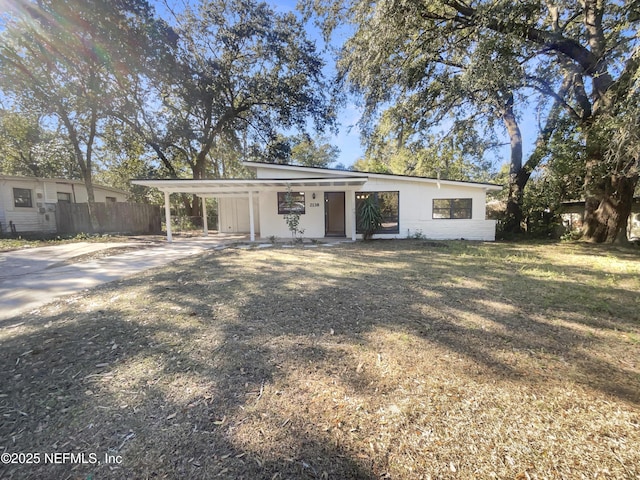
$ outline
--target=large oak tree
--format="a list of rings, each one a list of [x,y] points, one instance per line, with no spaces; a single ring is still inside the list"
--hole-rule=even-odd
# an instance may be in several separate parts
[[[485,119],[502,118],[512,140],[512,198],[517,199],[532,170],[547,152],[547,145],[560,116],[572,119],[583,134],[586,168],[584,187],[586,199],[584,236],[591,241],[611,242],[623,234],[638,178],[638,157],[610,153],[629,151],[610,141],[619,125],[635,124],[633,104],[637,102],[639,53],[638,48],[639,2],[584,0],[578,2],[529,0],[519,2],[476,0],[384,0],[378,1],[352,0],[328,5],[316,1],[315,10],[329,17],[325,25],[329,30],[337,24],[336,19],[351,21],[357,29],[341,52],[341,73],[353,88],[365,96],[365,120],[375,119],[378,111],[390,105],[401,106],[408,120],[419,127],[429,128],[449,114],[457,116],[469,106],[477,113],[485,113]],[[535,151],[529,163],[522,162],[516,109],[531,88],[546,100],[547,121],[541,127]],[[625,142],[637,141],[628,135]]]
[[[149,83],[139,84],[121,118],[137,131],[157,154],[169,176],[199,178],[221,178],[237,173],[239,154],[271,146],[282,132],[291,129],[304,130],[310,126],[321,132],[335,122],[335,115],[330,98],[330,91],[322,72],[324,63],[313,42],[308,40],[303,23],[292,13],[279,13],[265,3],[248,0],[203,0],[198,6],[174,13],[173,27],[178,36],[173,64]],[[199,203],[196,197],[186,204],[190,215],[198,215]]]
[[[90,211],[94,201],[93,178],[95,167],[94,151],[112,104],[138,77],[146,58],[155,54],[150,32],[164,30],[164,26],[153,19],[153,11],[145,0],[27,0],[15,3],[14,9],[5,13],[4,29],[0,34],[0,88],[5,96],[11,95],[15,108],[25,112],[37,112],[65,135],[87,189]]]

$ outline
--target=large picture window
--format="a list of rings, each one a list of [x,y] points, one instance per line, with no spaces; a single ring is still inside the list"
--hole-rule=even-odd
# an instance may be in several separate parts
[[[20,188],[13,188],[14,204],[15,207],[23,207],[30,208],[33,206],[32,201],[32,192],[30,189]]]
[[[374,233],[381,234],[395,234],[399,233],[399,192],[395,191],[390,191],[386,192],[356,192],[356,217],[357,233],[363,233],[359,227],[360,223],[360,218],[359,213],[361,203],[368,197],[373,195],[382,215],[382,227]]]
[[[288,198],[287,199],[288,192],[277,192],[278,208],[278,214],[282,214],[285,215],[291,213],[305,214],[305,196],[304,192],[290,192],[291,197],[290,202]]]
[[[467,198],[465,199],[433,199],[433,213],[432,217],[435,219],[472,219],[472,199]]]

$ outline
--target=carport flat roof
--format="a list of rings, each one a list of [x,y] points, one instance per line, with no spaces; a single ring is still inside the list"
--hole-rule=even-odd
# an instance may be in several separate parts
[[[315,187],[319,188],[334,187],[358,187],[363,185],[369,178],[360,176],[361,177],[339,176],[341,177],[323,178],[266,179],[217,179],[205,180],[183,179],[159,180],[131,180],[133,184],[156,188],[163,192],[170,193],[186,193],[204,196],[211,195],[245,195],[251,192],[274,191],[289,187]]]

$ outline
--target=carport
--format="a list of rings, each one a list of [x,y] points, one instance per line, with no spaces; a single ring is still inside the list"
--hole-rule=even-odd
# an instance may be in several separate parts
[[[170,217],[170,195],[176,193],[196,195],[202,199],[211,198],[248,198],[249,208],[250,241],[255,241],[254,210],[253,202],[254,196],[258,195],[258,208],[261,208],[260,193],[278,191],[289,188],[294,189],[320,189],[324,191],[350,191],[354,192],[360,189],[369,178],[365,176],[354,177],[348,176],[327,178],[249,179],[228,179],[206,180],[182,179],[160,180],[141,179],[130,181],[134,184],[155,188],[164,193],[165,203],[165,214],[167,229],[167,241],[172,243],[172,237]],[[351,236],[352,240],[356,240],[355,221],[355,206],[352,195],[348,195],[350,203],[347,207],[347,211],[353,216]],[[206,202],[202,201],[203,228],[204,236],[208,236]]]

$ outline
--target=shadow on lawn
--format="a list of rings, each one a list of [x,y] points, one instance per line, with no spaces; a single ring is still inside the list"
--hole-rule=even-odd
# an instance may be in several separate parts
[[[550,375],[545,371],[528,372],[498,359],[496,353],[509,352],[524,353],[552,365],[557,370],[556,375],[636,404],[640,403],[640,378],[632,369],[627,369],[615,354],[626,354],[624,346],[607,359],[597,354],[608,348],[604,338],[610,332],[617,335],[621,332],[639,334],[640,320],[638,297],[630,290],[607,285],[597,273],[587,267],[556,265],[545,255],[531,255],[525,264],[504,264],[496,270],[494,258],[477,255],[453,256],[437,255],[417,262],[416,270],[422,265],[430,271],[425,277],[428,292],[440,296],[440,312],[425,320],[430,329],[415,326],[415,313],[404,307],[398,316],[407,329],[490,368],[498,376],[514,376],[527,383],[544,383]],[[418,281],[407,287],[412,293],[404,296],[413,307],[429,304],[431,296],[424,297],[425,287]],[[628,259],[637,257],[625,250],[619,253],[606,251],[608,255]],[[618,280],[638,280],[633,273],[615,273]],[[589,245],[573,253],[586,256],[595,249]],[[547,278],[528,275],[528,269],[550,274]],[[441,285],[434,286],[430,280],[435,275],[441,278]],[[519,254],[517,247],[502,249],[511,254]],[[403,295],[404,288],[398,287],[393,295]]]
[[[351,257],[336,256],[336,262],[343,262],[347,272],[318,274],[313,263],[299,262],[294,272],[276,268],[257,271],[251,281],[261,287],[254,292],[249,288],[241,311],[243,321],[255,327],[254,333],[276,337],[282,335],[318,335],[331,328],[345,337],[346,342],[367,342],[366,334],[379,327],[404,330],[457,353],[486,368],[482,373],[530,384],[543,384],[552,377],[574,382],[636,404],[640,403],[640,377],[615,359],[594,354],[608,347],[600,336],[600,332],[637,332],[640,325],[637,303],[630,291],[613,286],[597,285],[597,274],[587,268],[553,264],[544,256],[531,255],[526,267],[550,273],[548,278],[529,276],[522,264],[504,264],[495,269],[495,257],[474,254],[474,247],[465,247],[454,255],[441,249],[426,251],[386,248],[383,244],[369,251],[356,246]],[[243,285],[241,274],[212,259],[214,268],[226,277],[236,278],[239,288]],[[532,370],[511,360],[511,354],[528,357],[541,368]],[[301,288],[285,288],[292,274],[305,281]],[[632,278],[633,274],[616,274],[620,278]],[[514,246],[512,254],[521,253]]]
[[[253,334],[274,337],[285,335],[318,335],[332,328],[349,342],[367,342],[366,334],[378,327],[404,330],[455,352],[489,369],[483,373],[531,384],[545,383],[552,376],[586,386],[636,404],[640,404],[640,378],[613,354],[608,358],[596,354],[608,348],[603,338],[608,331],[638,334],[640,325],[638,298],[629,290],[603,284],[597,272],[587,267],[554,264],[546,255],[529,252],[525,262],[514,262],[508,256],[518,257],[522,252],[516,247],[501,247],[506,261],[497,266],[495,255],[475,245],[456,245],[453,252],[440,248],[408,248],[401,242],[381,243],[368,250],[358,245],[345,247],[344,252],[331,258],[340,267],[333,274],[318,272],[316,263],[299,260],[292,270],[290,262],[273,265],[266,260],[251,277],[250,283],[259,287],[253,290],[243,279],[243,271],[233,269],[227,258],[210,258],[212,269],[236,281],[236,293],[245,298],[240,309],[242,322],[254,327]],[[509,360],[510,353],[528,357],[543,367],[533,371]],[[578,246],[573,254],[588,255],[602,250]],[[606,254],[628,260],[633,254],[626,251],[618,253],[607,250]],[[618,279],[634,280],[634,273],[615,273]],[[528,274],[529,270],[549,274],[542,277]],[[299,286],[291,286],[291,276],[297,278]]]
[[[328,478],[374,478],[369,470],[320,434],[295,423],[281,428],[286,419],[275,416],[269,421],[277,427],[265,437],[267,455],[261,456],[232,440],[233,433],[252,413],[243,413],[257,398],[249,392],[271,381],[275,372],[267,350],[250,342],[251,331],[234,322],[219,329],[219,322],[206,297],[188,295],[166,288],[176,284],[172,274],[158,274],[153,279],[156,291],[151,302],[186,306],[189,310],[178,314],[180,318],[163,309],[145,308],[138,317],[118,308],[100,308],[82,313],[69,307],[55,316],[14,319],[13,324],[23,321],[35,329],[0,341],[4,359],[0,367],[0,438],[13,440],[5,446],[7,452],[60,452],[85,453],[88,464],[68,461],[64,464],[0,465],[0,477],[5,478],[165,478]],[[122,459],[121,463],[93,464],[89,453],[95,453],[100,462],[106,454]],[[201,341],[210,327],[216,333],[194,350],[184,348]],[[120,289],[139,284],[140,279],[121,282]],[[98,293],[118,288],[113,286],[96,289]]]
[[[122,299],[82,312],[69,305],[55,316],[15,318],[34,328],[0,341],[4,359],[0,370],[0,438],[11,438],[10,452],[79,452],[123,455],[121,465],[48,465],[0,467],[2,478],[86,477],[91,474],[104,478],[274,478],[378,478],[386,472],[383,458],[369,459],[341,446],[331,431],[316,422],[313,408],[330,408],[329,400],[319,406],[296,404],[297,419],[278,409],[280,392],[269,390],[274,381],[286,386],[289,375],[313,378],[317,369],[326,377],[373,398],[395,389],[373,374],[359,373],[357,365],[342,369],[350,360],[339,345],[369,347],[378,328],[405,333],[469,359],[478,369],[468,374],[538,385],[554,375],[639,405],[640,380],[621,366],[592,354],[605,344],[588,329],[638,329],[638,316],[625,289],[571,283],[569,292],[586,301],[574,303],[566,294],[568,276],[578,273],[565,266],[565,277],[537,278],[506,262],[496,268],[494,258],[468,246],[455,251],[383,244],[367,248],[359,245],[319,253],[306,251],[248,252],[226,251],[181,261],[148,277],[137,277],[95,290],[87,298],[139,288],[146,292],[138,311]],[[555,372],[531,371],[510,360],[510,353],[531,357],[537,365],[553,365]],[[557,268],[542,257],[532,258],[531,265],[553,271]],[[281,403],[309,400],[294,390]],[[325,264],[304,260],[316,254]]]
[[[290,262],[263,260],[247,279],[245,270],[234,268],[235,262],[228,257],[210,257],[207,267],[233,283],[229,298],[242,297],[239,308],[241,325],[252,325],[251,335],[274,338],[284,335],[320,335],[330,329],[343,336],[348,343],[367,342],[366,334],[379,327],[404,330],[457,353],[486,368],[482,373],[530,384],[544,383],[554,375],[636,404],[640,403],[640,378],[615,358],[606,358],[593,353],[607,348],[598,331],[637,332],[640,321],[636,301],[629,290],[607,285],[596,286],[599,280],[594,270],[566,265],[556,265],[543,255],[529,254],[524,264],[508,261],[496,267],[496,257],[479,251],[479,247],[466,245],[453,252],[442,249],[418,249],[382,243],[368,250],[359,246],[346,247],[341,254],[333,256],[338,270],[332,273],[317,272],[317,265],[300,258],[292,270]],[[542,367],[532,370],[509,359],[512,353],[529,358]],[[549,273],[548,278],[528,275],[528,269]],[[186,306],[197,304],[197,296],[182,297]],[[507,255],[521,255],[520,249],[502,247]],[[617,278],[632,279],[634,274],[617,274]],[[298,286],[292,286],[292,277],[298,280]]]

